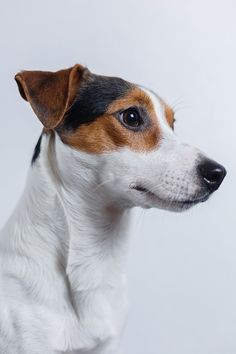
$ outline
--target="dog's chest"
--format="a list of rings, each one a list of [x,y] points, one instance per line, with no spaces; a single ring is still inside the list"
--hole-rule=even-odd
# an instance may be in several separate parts
[[[106,346],[111,346],[113,341],[115,342],[119,336],[123,326],[125,318],[127,306],[126,293],[123,282],[119,287],[113,288],[103,287],[78,294],[74,299],[73,307],[67,304],[65,308],[62,303],[60,313],[52,313],[50,318],[53,342],[52,343],[53,349],[60,351],[64,351],[69,349],[78,350],[78,354],[84,350],[89,353],[96,348],[104,347],[104,354]],[[58,325],[55,327],[55,315]]]
[[[51,353],[69,353],[73,350],[79,354],[106,353],[108,348],[115,343],[122,329],[126,313],[127,304],[126,299],[126,280],[124,275],[120,274],[115,274],[114,268],[110,269],[104,275],[109,281],[103,281],[100,285],[90,289],[77,291],[71,294],[68,292],[67,283],[64,276],[55,273],[55,269],[43,273],[46,275],[36,283],[31,282],[33,275],[36,277],[37,271],[31,267],[21,285],[12,278],[7,278],[4,288],[13,294],[17,292],[18,296],[15,302],[11,305],[11,312],[14,313],[14,321],[21,324],[16,329],[29,334],[29,337],[43,338],[43,343],[38,343],[33,340],[30,346],[34,345],[38,349],[40,345],[45,346],[45,354],[47,349]],[[28,286],[27,299],[24,289]],[[49,278],[49,274],[54,274],[54,276]],[[37,329],[37,334],[34,333],[34,329]],[[110,283],[113,278],[114,284]],[[30,313],[30,317],[25,315]],[[29,287],[31,283],[33,288]],[[29,293],[33,295],[28,297]],[[10,340],[14,341],[14,337]]]

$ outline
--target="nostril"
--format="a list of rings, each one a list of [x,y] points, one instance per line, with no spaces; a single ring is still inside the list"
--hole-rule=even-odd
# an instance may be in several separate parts
[[[212,171],[209,177],[210,182],[215,182],[219,181],[220,178],[221,180],[223,172],[221,168],[216,168],[213,170]]]
[[[210,160],[204,160],[198,167],[200,177],[202,177],[205,183],[210,190],[210,191],[214,191],[219,188],[219,187],[223,180],[226,174],[226,171],[224,167],[214,161]]]
[[[216,168],[212,170],[207,173],[206,174],[205,178],[210,182],[215,183],[213,182],[218,182],[222,177],[223,172],[222,169],[218,168]]]

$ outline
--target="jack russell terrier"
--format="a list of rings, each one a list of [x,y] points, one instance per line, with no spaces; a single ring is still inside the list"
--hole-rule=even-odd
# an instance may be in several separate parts
[[[209,159],[196,148],[180,142],[174,133],[174,112],[157,94],[152,91],[119,78],[96,75],[81,65],[76,65],[71,68],[55,72],[25,71],[18,73],[15,78],[21,95],[29,103],[44,127],[35,149],[25,191],[17,207],[0,234],[0,354],[52,354],[67,353],[106,354],[116,353],[127,309],[125,264],[131,208],[138,206],[144,208],[158,208],[180,212],[208,199],[213,192],[218,189],[226,174],[224,167]]]

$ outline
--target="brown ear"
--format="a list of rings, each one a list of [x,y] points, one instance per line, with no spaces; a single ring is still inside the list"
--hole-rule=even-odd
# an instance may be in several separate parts
[[[80,85],[84,74],[90,72],[82,66],[78,64],[71,68],[55,72],[37,71],[25,71],[18,73],[15,77],[22,98],[29,102],[32,108],[46,129],[55,129],[63,118],[65,113],[72,104],[78,91]]]

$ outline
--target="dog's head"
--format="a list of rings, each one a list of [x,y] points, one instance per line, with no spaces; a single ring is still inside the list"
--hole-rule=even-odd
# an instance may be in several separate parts
[[[128,206],[155,207],[177,211],[181,211],[207,199],[220,185],[226,174],[225,168],[204,156],[200,151],[193,147],[179,142],[174,132],[174,112],[162,99],[153,92],[147,89],[118,78],[95,75],[79,64],[74,67],[56,72],[26,71],[16,74],[16,80],[22,97],[30,103],[34,111],[43,124],[46,131],[55,131],[67,149],[72,148],[76,157],[88,156],[88,161],[95,160],[94,175],[105,193],[113,199],[123,203]]]

